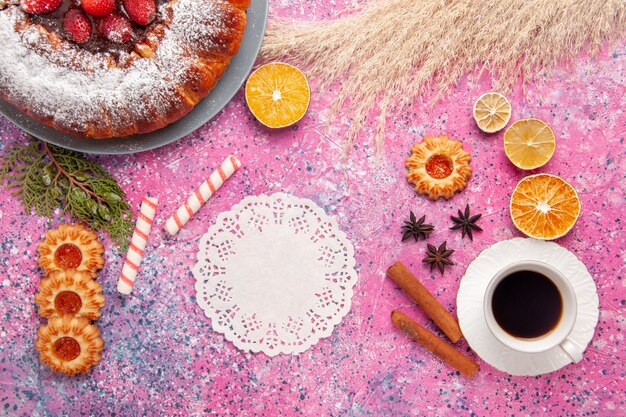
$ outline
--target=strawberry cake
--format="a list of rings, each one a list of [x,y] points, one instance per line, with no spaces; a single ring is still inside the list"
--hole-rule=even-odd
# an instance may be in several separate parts
[[[37,121],[63,132],[86,138],[105,138],[147,133],[163,127],[183,117],[210,92],[238,50],[246,24],[246,11],[250,0],[0,0],[0,97]]]

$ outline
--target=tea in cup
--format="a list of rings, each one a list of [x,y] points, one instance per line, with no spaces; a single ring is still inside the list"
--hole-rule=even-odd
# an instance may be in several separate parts
[[[575,324],[577,312],[577,304],[576,295],[570,282],[561,272],[546,263],[535,261],[521,261],[510,264],[498,272],[489,283],[484,298],[484,312],[488,328],[499,341],[513,350],[528,353],[539,353],[560,346],[575,363],[582,360],[582,354],[568,338]]]

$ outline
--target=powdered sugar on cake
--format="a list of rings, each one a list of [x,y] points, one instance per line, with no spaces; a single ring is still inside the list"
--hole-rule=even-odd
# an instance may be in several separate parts
[[[108,53],[93,53],[85,50],[38,25],[29,24],[27,15],[14,5],[0,11],[0,76],[0,95],[40,120],[48,120],[59,129],[84,134],[87,125],[97,123],[131,127],[137,125],[135,131],[141,131],[141,124],[161,123],[171,117],[173,108],[188,105],[181,96],[180,86],[186,83],[192,67],[197,64],[198,56],[206,57],[212,54],[223,61],[225,46],[220,39],[232,39],[230,4],[220,1],[180,0],[162,6],[159,13],[165,17],[161,29],[152,39],[158,45],[154,54],[148,58],[143,58],[132,52],[114,56]],[[226,56],[226,64],[231,56]]]

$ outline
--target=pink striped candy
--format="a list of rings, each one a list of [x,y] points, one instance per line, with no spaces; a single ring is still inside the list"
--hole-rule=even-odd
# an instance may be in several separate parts
[[[126,295],[130,294],[134,285],[135,281],[144,252],[156,211],[158,199],[146,196],[142,202],[135,229],[132,236],[126,260],[123,266],[121,274],[118,281],[117,290],[121,293]]]
[[[231,176],[238,170],[241,165],[240,161],[235,157],[231,155],[214,171],[210,175],[186,200],[173,214],[166,222],[165,228],[171,236],[175,235],[204,204],[222,185]]]

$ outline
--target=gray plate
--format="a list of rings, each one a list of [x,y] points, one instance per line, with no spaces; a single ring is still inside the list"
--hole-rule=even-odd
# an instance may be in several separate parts
[[[152,133],[131,136],[123,138],[99,139],[83,139],[64,134],[33,120],[3,100],[0,100],[0,113],[19,127],[34,136],[48,142],[68,149],[95,154],[128,154],[153,149],[173,142],[193,132],[215,116],[232,98],[240,88],[250,72],[259,52],[266,24],[268,9],[268,0],[252,0],[247,12],[247,25],[239,51],[234,58],[218,83],[208,96],[199,103],[193,110],[180,120]]]

